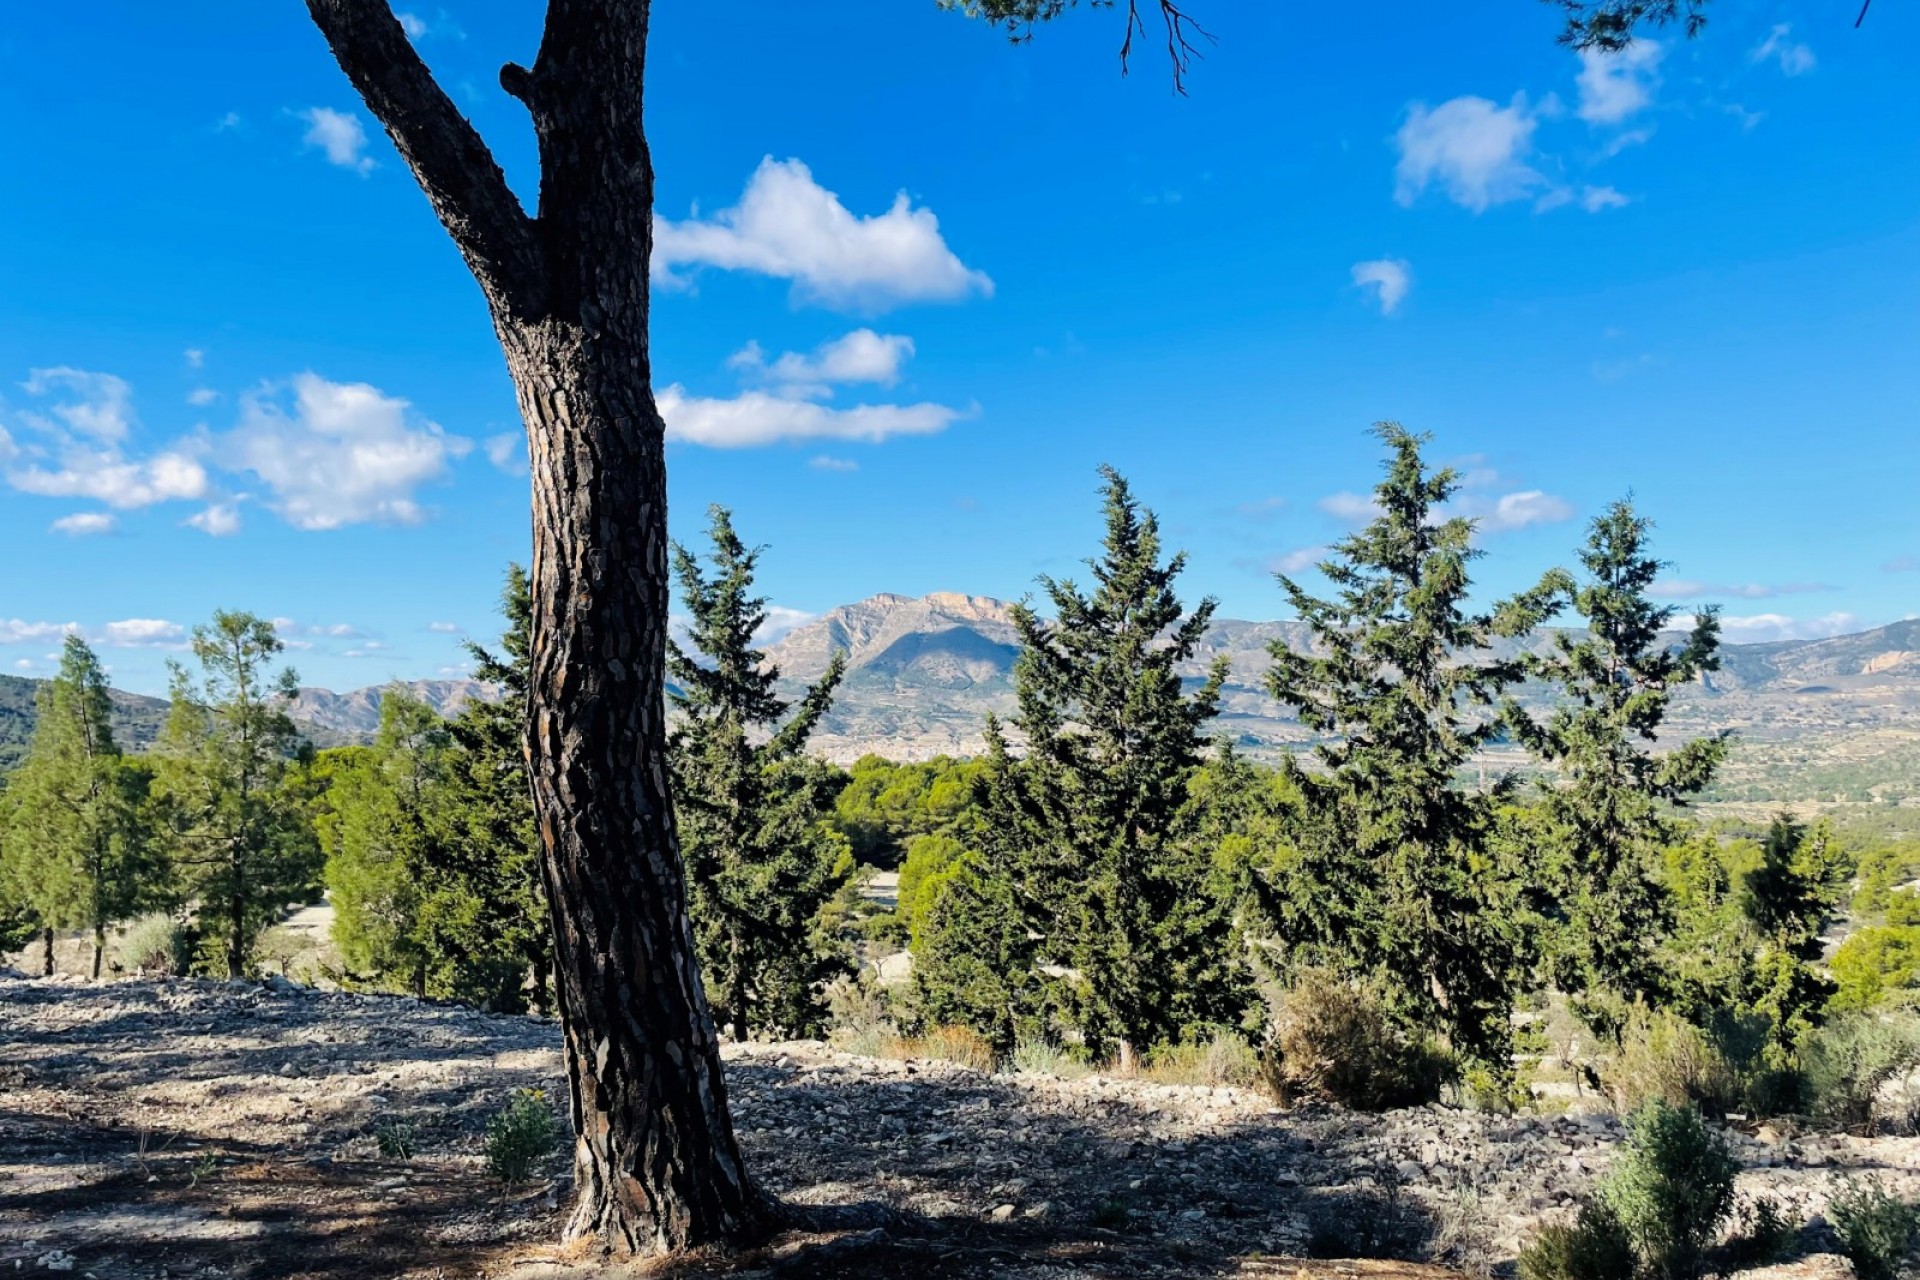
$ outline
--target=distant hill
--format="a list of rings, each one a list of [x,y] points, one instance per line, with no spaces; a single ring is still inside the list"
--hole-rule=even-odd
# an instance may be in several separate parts
[[[36,700],[42,681],[19,677],[0,675],[0,773],[14,768],[24,756],[36,721]],[[144,751],[158,736],[165,723],[168,705],[165,700],[113,690],[111,725],[117,741],[124,750]]]
[[[1920,803],[1920,621],[1906,621],[1860,633],[1813,641],[1725,646],[1720,670],[1677,697],[1669,728],[1678,736],[1735,729],[1739,742],[1715,795],[1724,801],[1755,806],[1810,799],[1861,804]],[[905,760],[980,751],[985,712],[1011,713],[1017,637],[1008,602],[944,591],[919,598],[884,593],[821,614],[768,647],[790,697],[823,673],[836,650],[849,654],[847,678],[813,745],[843,764],[871,752]],[[1311,737],[1263,688],[1270,644],[1304,647],[1308,634],[1299,622],[1219,619],[1184,674],[1198,681],[1217,655],[1232,662],[1218,727],[1251,756],[1271,758],[1305,744]],[[318,746],[369,741],[378,725],[385,685],[342,693],[303,688],[291,710]],[[0,676],[0,769],[16,763],[32,730],[34,681]],[[116,731],[135,750],[151,743],[165,717],[164,701],[115,692]],[[472,700],[497,697],[493,687],[473,680],[422,680],[399,686],[449,716]],[[1549,631],[1504,646],[1549,644]],[[1522,689],[1523,700],[1544,701],[1546,691]]]

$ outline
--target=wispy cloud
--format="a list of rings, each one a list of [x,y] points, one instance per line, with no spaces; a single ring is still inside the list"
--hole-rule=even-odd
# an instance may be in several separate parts
[[[1817,67],[1817,59],[1810,46],[1792,38],[1790,24],[1782,23],[1772,27],[1767,37],[1749,52],[1749,61],[1757,65],[1764,62],[1774,62],[1785,76],[1794,77],[1808,74]]]
[[[1356,263],[1351,269],[1351,277],[1355,286],[1371,290],[1382,315],[1393,315],[1410,290],[1412,282],[1411,265],[1404,259],[1383,258]]]
[[[356,114],[317,106],[296,114],[308,125],[303,141],[308,147],[321,150],[330,164],[352,170],[365,177],[375,166],[374,160],[365,154],[369,136]]]
[[[832,472],[847,473],[859,471],[859,463],[854,460],[823,454],[810,458],[808,465],[812,469]]]
[[[1622,51],[1611,53],[1594,48],[1580,51],[1581,68],[1577,78],[1579,98],[1577,113],[1582,120],[1594,125],[1616,125],[1651,106],[1659,82],[1658,69],[1665,50],[1657,41],[1637,40]]]
[[[1766,599],[1789,595],[1821,593],[1839,589],[1829,584],[1816,582],[1758,583],[1717,583],[1687,579],[1661,579],[1650,585],[1649,595],[1662,599],[1703,600],[1719,598],[1732,599]]]
[[[741,448],[790,440],[829,439],[875,443],[900,435],[926,435],[938,433],[965,416],[960,410],[933,403],[861,405],[838,409],[809,399],[790,398],[753,390],[732,398],[714,398],[691,395],[677,383],[661,391],[657,398],[669,439],[716,448]]]
[[[1730,643],[1760,643],[1781,641],[1822,639],[1861,631],[1864,625],[1859,615],[1848,612],[1834,612],[1810,618],[1799,618],[1777,613],[1769,613],[1743,616],[1721,615],[1720,622],[1723,638]]]
[[[1527,198],[1546,181],[1528,162],[1538,118],[1520,93],[1505,107],[1478,96],[1460,96],[1430,108],[1425,102],[1413,102],[1395,140],[1400,154],[1396,175],[1396,200],[1409,206],[1430,187],[1438,186],[1450,200],[1477,213],[1500,203]]]
[[[116,527],[116,519],[112,514],[99,512],[83,512],[71,514],[57,519],[49,526],[49,531],[75,537],[104,535],[113,532]]]

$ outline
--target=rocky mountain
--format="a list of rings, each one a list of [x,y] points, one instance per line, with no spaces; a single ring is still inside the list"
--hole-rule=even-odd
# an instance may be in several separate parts
[[[1011,669],[1018,645],[1008,603],[985,597],[940,592],[920,599],[884,594],[829,611],[769,646],[791,695],[822,673],[836,649],[848,653],[849,672],[836,706],[814,742],[822,752],[841,762],[872,752],[903,759],[979,751],[983,713],[1012,711]],[[1735,729],[1744,743],[1729,777],[1813,765],[1832,758],[1920,748],[1920,621],[1905,621],[1861,633],[1820,640],[1725,646],[1721,670],[1677,699],[1672,727],[1685,735]],[[1298,622],[1219,619],[1185,673],[1197,681],[1219,655],[1230,659],[1232,673],[1223,694],[1220,727],[1250,754],[1270,756],[1297,746],[1309,737],[1287,711],[1266,696],[1263,685],[1271,643],[1306,646],[1305,628]],[[1545,631],[1518,643],[1535,648],[1551,642]],[[1749,796],[1758,803],[1780,798],[1763,790]]]
[[[339,694],[326,689],[303,687],[292,705],[290,714],[303,725],[319,732],[309,734],[318,740],[324,737],[348,742],[369,740],[378,729],[381,703],[386,693],[396,688],[427,704],[443,716],[454,716],[471,700],[494,701],[499,695],[495,687],[477,680],[423,680],[370,687]]]
[[[0,675],[0,773],[14,768],[25,755],[35,724],[38,691],[43,682],[35,679]],[[124,750],[144,750],[157,738],[165,722],[168,704],[165,700],[114,690],[109,693],[112,701],[111,725],[117,741]]]

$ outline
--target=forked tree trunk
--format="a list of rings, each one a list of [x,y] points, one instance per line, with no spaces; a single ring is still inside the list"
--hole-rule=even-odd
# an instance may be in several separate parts
[[[384,0],[308,0],[309,9],[345,72],[394,140],[485,292],[528,432],[533,491],[532,646],[528,756],[555,940],[552,961],[571,1089],[577,1200],[568,1235],[597,1238],[619,1253],[648,1254],[759,1237],[776,1214],[747,1176],[731,1129],[716,1033],[700,982],[669,798],[665,760],[664,650],[669,591],[662,422],[652,396],[647,327],[653,179],[641,118],[647,0],[551,0],[533,69],[503,68],[501,85],[529,107],[540,146],[541,188],[537,218],[528,218],[477,134],[434,82]]]

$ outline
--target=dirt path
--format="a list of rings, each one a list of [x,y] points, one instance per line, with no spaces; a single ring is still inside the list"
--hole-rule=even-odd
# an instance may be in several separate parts
[[[566,1155],[558,1152],[537,1182],[507,1189],[485,1173],[483,1124],[516,1088],[544,1087],[559,1106],[562,1068],[554,1025],[395,998],[311,992],[282,983],[136,982],[98,984],[0,978],[0,1271],[72,1270],[102,1280],[162,1277],[553,1277],[591,1274],[552,1249],[566,1192]],[[1301,1265],[1272,1259],[1318,1252],[1385,1252],[1482,1269],[1507,1257],[1543,1216],[1564,1212],[1607,1161],[1618,1131],[1609,1119],[1514,1120],[1427,1109],[1371,1118],[1318,1110],[1276,1114],[1260,1096],[1230,1090],[986,1075],[939,1062],[881,1062],[796,1045],[729,1047],[729,1086],[748,1160],[769,1188],[795,1204],[884,1204],[900,1216],[887,1233],[788,1238],[767,1252],[687,1266],[681,1274],[961,1277],[1296,1276]],[[1920,1194],[1920,1141],[1801,1140],[1774,1146],[1741,1140],[1750,1185],[1777,1188],[1814,1212],[1845,1170],[1879,1168]],[[1348,1269],[1341,1276],[1416,1276],[1420,1268]]]

